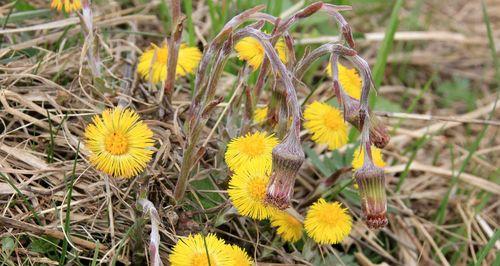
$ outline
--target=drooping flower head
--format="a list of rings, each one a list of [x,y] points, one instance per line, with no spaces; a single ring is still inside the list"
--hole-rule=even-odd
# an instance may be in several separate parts
[[[272,159],[272,150],[278,143],[278,139],[275,137],[264,132],[256,132],[252,134],[250,132],[245,136],[235,138],[231,140],[227,147],[227,150],[225,154],[225,160],[230,170],[235,171],[241,167],[246,165],[253,164],[259,165],[268,171],[271,169]]]
[[[165,43],[160,47],[153,44],[140,56],[137,71],[141,76],[144,79],[153,83],[161,82],[165,80],[167,75],[168,49],[167,43]],[[197,47],[189,47],[185,44],[181,44],[179,49],[178,60],[176,68],[176,77],[185,76],[190,73],[194,73],[203,55]]]
[[[277,227],[277,232],[280,237],[284,240],[288,242],[294,243],[298,241],[302,238],[303,232],[303,226],[302,222],[290,214],[285,211],[278,211],[270,216],[271,224],[273,227]]]
[[[339,102],[342,105],[344,118],[347,121],[359,130],[363,128],[364,123],[360,116],[360,101],[363,83],[364,82],[360,77],[356,69],[349,69],[339,63],[338,66],[338,76],[339,82],[334,82],[333,84],[334,90]],[[388,143],[390,139],[387,129],[383,123],[374,115],[370,115],[370,140],[377,148],[384,148]],[[327,72],[331,75],[331,68],[328,64]],[[340,85],[341,85],[345,94],[340,93]]]
[[[383,168],[386,164],[382,156],[381,149],[378,148],[373,145],[372,144],[371,150],[373,163],[377,166]],[[356,170],[359,169],[363,166],[364,162],[364,152],[361,151],[360,147],[359,147],[354,151],[352,163],[352,167]]]
[[[266,188],[269,181],[269,170],[257,163],[253,163],[240,168],[239,167],[231,178],[229,184],[228,193],[231,201],[240,214],[254,219],[261,220],[267,218],[276,210],[272,207],[265,204]]]
[[[319,144],[327,144],[330,150],[336,149],[346,144],[348,139],[347,132],[347,126],[339,110],[325,103],[316,101],[307,106],[304,112],[304,117],[305,121],[304,126],[308,131],[312,133],[312,140]]]
[[[264,107],[260,108],[256,108],[253,115],[253,119],[255,123],[260,124],[264,123],[267,119],[268,113],[268,107]]]
[[[205,237],[199,233],[179,240],[173,249],[169,259],[171,266],[220,266],[231,265],[229,262],[230,258],[227,252],[227,246],[223,240],[219,239],[214,234],[209,234]]]
[[[86,147],[91,151],[90,160],[91,164],[98,169],[112,176],[117,177],[129,178],[138,174],[144,170],[147,164],[151,159],[153,152],[151,149],[154,143],[153,138],[153,133],[144,122],[141,121],[138,114],[134,111],[130,109],[122,109],[120,106],[115,108],[106,110],[100,115],[93,116],[92,123],[85,128]]]
[[[383,169],[377,166],[371,160],[364,160],[362,167],[356,170],[354,174],[354,177],[359,188],[359,192],[361,200],[361,206],[363,213],[363,218],[369,228],[374,229],[382,228],[388,224],[388,220],[386,216],[387,208],[387,202],[385,186],[385,175]],[[367,158],[369,154],[368,150],[363,148],[362,151]]]
[[[266,203],[270,204],[282,210],[286,209],[290,206],[296,177],[305,158],[304,153],[300,144],[300,137],[291,130],[285,137],[283,141],[274,148],[272,152],[272,171],[269,184],[266,191]]]
[[[357,100],[359,100],[361,96],[362,80],[359,75],[356,69],[348,68],[338,62],[338,78],[341,85],[344,91],[351,97]],[[331,76],[331,66],[332,65],[328,64],[327,69],[327,74]]]
[[[352,224],[352,217],[347,213],[347,209],[343,208],[339,202],[327,202],[323,199],[320,199],[312,205],[307,213],[304,223],[304,226],[307,233],[314,241],[320,244],[335,244],[340,243],[343,239],[349,235]]]
[[[265,56],[265,52],[263,47],[258,40],[252,37],[245,37],[236,43],[235,47],[234,47],[238,55],[239,59],[247,62],[255,70],[259,68],[263,61]],[[276,44],[275,48],[281,61],[286,64],[287,62],[286,50],[286,46],[284,41],[281,37]]]
[[[252,264],[252,260],[248,255],[243,249],[236,245],[226,245],[226,252],[229,257],[229,261],[227,265],[230,266],[251,266]]]
[[[384,123],[375,115],[369,115],[369,124],[370,130],[369,135],[371,143],[375,145],[378,148],[384,148],[388,144],[390,140],[390,136],[388,131]],[[362,130],[361,119],[359,114],[360,106],[360,102],[357,100],[349,98],[351,97],[346,97],[343,101],[344,113],[345,120],[355,127],[359,130]]]
[[[82,9],[82,5],[80,0],[52,0],[51,4],[51,8],[53,9],[57,9],[59,12],[62,11],[63,7],[64,7],[65,12],[68,13]]]

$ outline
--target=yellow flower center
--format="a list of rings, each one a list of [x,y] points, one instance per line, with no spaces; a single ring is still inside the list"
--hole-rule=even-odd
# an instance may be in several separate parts
[[[191,261],[191,265],[194,266],[207,266],[209,265],[207,257],[205,253],[201,254],[199,253],[194,255]],[[211,266],[215,266],[217,265],[213,259],[213,258],[210,257],[210,264]]]
[[[128,140],[125,135],[119,132],[114,132],[107,136],[105,140],[105,150],[114,155],[121,155],[127,152],[128,148]]]
[[[332,226],[336,225],[337,223],[336,219],[329,213],[325,213],[327,212],[318,214],[318,219],[322,224],[326,224]]]
[[[337,115],[337,113],[333,111],[329,110],[330,111],[325,112],[323,116],[323,122],[325,126],[329,129],[333,130],[337,130],[341,127],[343,123],[343,119],[336,119]]]
[[[260,201],[264,199],[266,191],[267,186],[267,182],[265,182],[265,179],[258,177],[260,178],[256,178],[251,182],[249,184],[249,193],[252,199],[258,201]]]
[[[320,223],[325,225],[332,226],[338,226],[345,215],[335,206],[323,206],[322,210],[321,211],[317,213],[317,218]]]
[[[263,154],[265,146],[265,139],[257,135],[252,135],[254,136],[245,139],[241,144],[241,148],[242,152],[250,156],[257,156]]]

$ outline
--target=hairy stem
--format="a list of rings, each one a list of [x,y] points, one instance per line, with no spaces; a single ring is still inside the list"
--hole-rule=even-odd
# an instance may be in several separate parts
[[[167,75],[164,88],[166,96],[166,102],[167,108],[170,108],[172,100],[172,95],[174,87],[176,76],[176,69],[178,58],[178,53],[181,41],[182,34],[183,28],[183,23],[185,19],[182,15],[181,11],[180,2],[179,0],[171,0],[172,26],[172,30],[170,39],[167,44],[168,46],[167,73]]]
[[[304,74],[312,63],[325,55],[331,55],[331,61],[338,61],[338,57],[343,57],[351,61],[361,75],[362,81],[362,97],[359,101],[349,96],[343,91],[342,86],[338,80],[337,64],[331,64],[332,70],[333,89],[337,99],[344,109],[344,116],[346,120],[362,132],[365,125],[365,121],[368,120],[367,127],[370,132],[368,139],[379,148],[383,148],[389,141],[389,135],[384,125],[380,122],[376,116],[372,116],[367,103],[368,93],[373,83],[370,69],[368,63],[356,53],[356,51],[342,45],[334,43],[328,43],[319,47],[312,51],[306,56],[300,60],[294,70],[294,74],[298,83],[301,80]],[[362,105],[364,99],[366,105]],[[363,115],[359,112],[363,109]]]

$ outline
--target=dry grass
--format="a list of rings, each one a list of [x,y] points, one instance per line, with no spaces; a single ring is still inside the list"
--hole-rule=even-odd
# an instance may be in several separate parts
[[[379,113],[389,125],[392,139],[384,153],[388,164],[389,226],[378,232],[368,230],[361,220],[356,190],[349,185],[351,173],[342,174],[337,166],[324,162],[330,160],[348,166],[354,142],[332,154],[319,147],[314,148],[307,134],[303,133],[304,147],[313,148],[301,170],[294,194],[296,210],[303,214],[309,203],[320,196],[334,197],[347,205],[356,220],[350,238],[337,246],[317,246],[308,240],[296,245],[282,244],[267,222],[260,223],[238,216],[228,199],[226,191],[229,173],[222,156],[229,138],[239,135],[240,95],[230,99],[234,104],[220,103],[203,132],[206,153],[197,166],[185,200],[181,206],[173,204],[172,194],[179,171],[186,140],[183,130],[191,97],[191,79],[180,79],[175,86],[172,116],[166,115],[159,100],[163,93],[139,79],[134,71],[137,57],[150,42],[160,42],[164,33],[160,1],[99,3],[96,8],[96,25],[100,30],[101,59],[106,67],[106,84],[92,80],[81,51],[83,42],[79,21],[53,12],[19,18],[15,9],[10,20],[0,32],[2,44],[0,48],[0,173],[0,238],[4,244],[0,260],[6,265],[52,265],[58,263],[63,244],[69,185],[73,184],[70,205],[70,253],[67,258],[75,264],[87,265],[94,261],[105,263],[115,260],[124,264],[131,264],[132,233],[141,216],[135,209],[137,187],[147,186],[150,200],[157,208],[161,222],[161,257],[167,261],[168,253],[179,236],[195,232],[214,232],[229,242],[243,246],[257,261],[307,265],[332,263],[339,256],[346,265],[467,265],[475,263],[490,239],[497,237],[500,218],[499,197],[500,155],[498,87],[479,1],[406,1],[400,13],[401,22],[378,96]],[[119,100],[137,109],[155,133],[156,152],[146,171],[148,183],[144,184],[144,178],[125,180],[110,179],[88,165],[86,149],[79,143],[91,116],[104,108],[116,105]],[[387,3],[365,4],[354,2],[355,12],[343,12],[354,31],[366,33],[357,41],[357,50],[373,65],[390,9]],[[193,1],[193,15],[196,37],[204,45],[213,38],[208,6],[202,1]],[[299,53],[303,52],[303,44],[323,43],[333,35],[329,27],[306,24],[295,35]],[[323,80],[322,67],[305,78],[306,86],[317,89],[307,101],[331,99],[330,83]],[[225,97],[236,87],[238,60],[232,59],[217,89],[217,95]],[[500,2],[486,1],[497,50],[500,43]],[[498,240],[486,256],[482,265],[492,265],[500,248]],[[12,8],[13,3],[1,3],[0,8],[1,22]],[[337,174],[341,175],[331,190],[320,185]],[[297,91],[301,101],[308,96],[310,89],[301,88]],[[40,10],[47,7],[46,1],[28,1]],[[150,226],[146,226],[143,239],[148,242]],[[11,253],[5,244],[13,240],[15,248]],[[72,176],[76,156],[76,167]]]

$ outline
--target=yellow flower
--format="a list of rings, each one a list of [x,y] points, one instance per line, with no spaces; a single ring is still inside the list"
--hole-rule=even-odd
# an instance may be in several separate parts
[[[261,108],[256,108],[253,115],[253,119],[255,123],[260,124],[264,123],[267,119],[268,109],[268,107],[265,107]]]
[[[248,133],[245,137],[238,137],[231,140],[227,147],[227,150],[225,154],[225,160],[230,170],[234,171],[243,166],[250,164],[256,164],[267,170],[271,170],[272,160],[272,150],[278,143],[278,139],[272,135],[268,135],[264,132],[257,132],[253,134]]]
[[[251,266],[252,264],[252,260],[245,251],[238,246],[236,245],[226,245],[226,252],[230,259],[228,264],[226,265],[231,266]]]
[[[342,87],[347,94],[353,98],[359,100],[361,96],[362,79],[360,77],[356,69],[351,69],[346,67],[339,63],[338,62],[338,66],[339,82],[341,83]],[[331,66],[332,65],[328,64],[327,69],[327,74],[331,76]]]
[[[52,0],[51,4],[51,8],[54,9],[58,9],[56,10],[61,11],[64,6],[65,13],[66,12],[68,13],[79,10],[83,7],[80,0]]]
[[[237,42],[234,48],[238,54],[238,58],[241,60],[247,61],[247,63],[251,65],[254,70],[258,69],[262,63],[265,56],[265,52],[263,47],[258,40],[252,37],[246,37]],[[286,46],[284,41],[281,37],[276,44],[275,48],[281,61],[286,64],[287,62],[286,50]]]
[[[305,229],[308,235],[316,242],[320,244],[335,244],[340,243],[343,239],[349,235],[352,224],[352,218],[346,213],[347,209],[341,207],[341,204],[337,202],[327,203],[324,199],[320,199],[312,205],[307,213],[304,223]]]
[[[301,239],[303,234],[303,227],[302,222],[297,219],[285,211],[278,211],[273,213],[270,218],[272,226],[277,227],[277,233],[286,241],[294,243]]]
[[[143,171],[148,163],[151,159],[153,151],[150,149],[154,143],[152,138],[153,133],[146,124],[139,120],[139,115],[134,111],[130,109],[123,109],[117,106],[117,108],[105,110],[101,116],[95,115],[92,120],[93,122],[87,126],[85,130],[86,146],[91,151],[90,161],[96,168],[112,176],[128,178],[136,175]]]
[[[136,71],[141,75],[143,79],[156,83],[164,81],[166,78],[167,73],[168,51],[168,47],[165,42],[161,48],[153,44],[143,53],[139,59],[139,63]],[[202,57],[202,54],[197,47],[189,47],[185,44],[181,44],[179,51],[176,69],[176,77],[185,76],[189,73],[194,73]]]
[[[325,103],[315,101],[306,107],[304,114],[305,121],[304,126],[308,131],[312,133],[312,140],[319,144],[327,144],[329,149],[332,150],[340,147],[346,144],[348,139],[347,132],[347,126],[339,110]]]
[[[256,163],[255,163],[239,168],[232,177],[229,183],[228,194],[233,204],[240,214],[255,219],[260,220],[268,218],[276,209],[265,204],[266,189],[269,182],[269,177],[270,171],[261,165]]]
[[[382,168],[385,167],[386,163],[384,161],[382,156],[381,149],[378,148],[373,145],[371,146],[372,158],[375,165]],[[360,147],[359,147],[354,151],[352,163],[352,167],[356,170],[362,167],[362,166],[364,162],[364,151],[360,151]]]
[[[174,247],[169,258],[170,264],[173,266],[206,266],[210,265],[213,266],[230,265],[229,260],[230,258],[227,253],[227,246],[223,240],[219,239],[214,234],[209,234],[205,237],[200,234],[195,234],[183,239],[180,239]]]

